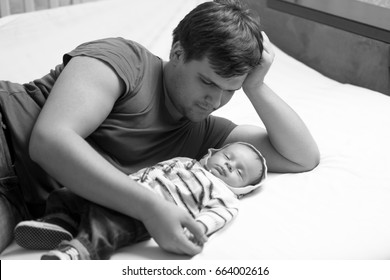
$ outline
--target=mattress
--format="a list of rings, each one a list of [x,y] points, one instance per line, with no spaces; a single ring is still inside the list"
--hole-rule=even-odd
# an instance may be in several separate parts
[[[190,259],[197,260],[390,260],[390,97],[364,88],[331,80],[289,56],[275,46],[276,56],[265,82],[298,113],[310,129],[320,149],[321,161],[318,167],[309,172],[293,174],[271,174],[260,190],[241,200],[239,215],[231,224],[211,237],[201,253]],[[104,0],[95,2],[5,17],[0,19],[0,79],[21,82],[27,82],[44,75],[61,61],[63,53],[71,50],[79,44],[89,40],[119,36],[138,41],[163,59],[168,59],[172,30],[186,13],[202,1],[188,0],[161,1],[157,0]],[[186,260],[191,258],[165,252],[152,240],[120,249],[111,259],[118,260]],[[229,118],[238,124],[262,124],[243,92],[238,91],[230,103],[214,114]],[[0,256],[2,260],[20,259],[24,260],[39,259],[42,252],[25,250],[13,243]]]

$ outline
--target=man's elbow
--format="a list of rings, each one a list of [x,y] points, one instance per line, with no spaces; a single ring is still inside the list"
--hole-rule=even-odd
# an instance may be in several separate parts
[[[316,151],[311,153],[310,156],[307,157],[306,161],[302,164],[301,165],[302,172],[306,172],[310,171],[314,169],[319,165],[320,161],[320,154],[318,150]]]

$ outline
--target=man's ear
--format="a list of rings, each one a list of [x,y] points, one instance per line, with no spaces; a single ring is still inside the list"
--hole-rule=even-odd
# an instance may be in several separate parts
[[[170,53],[170,60],[174,61],[178,61],[184,57],[184,51],[179,41],[176,41],[172,46]]]

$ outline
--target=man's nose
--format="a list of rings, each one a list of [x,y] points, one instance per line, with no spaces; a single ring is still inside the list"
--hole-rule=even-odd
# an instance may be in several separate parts
[[[223,94],[223,90],[218,89],[210,93],[206,98],[207,102],[211,103],[214,109],[218,109],[221,105]]]

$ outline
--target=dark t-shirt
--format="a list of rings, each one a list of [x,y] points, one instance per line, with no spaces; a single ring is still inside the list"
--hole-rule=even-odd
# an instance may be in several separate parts
[[[182,156],[199,159],[206,153],[208,148],[220,146],[234,127],[232,122],[222,118],[211,116],[204,121],[195,123],[185,119],[174,121],[165,105],[166,94],[163,79],[163,61],[142,46],[132,41],[119,38],[110,38],[83,44],[64,56],[64,64],[68,62],[71,57],[83,55],[99,59],[110,65],[125,84],[125,91],[115,104],[110,114],[97,130],[90,135],[89,142],[112,163],[126,173],[132,173],[142,168],[173,157]]]
[[[184,119],[178,122],[173,120],[165,105],[166,94],[164,90],[163,77],[163,61],[140,45],[134,42],[120,38],[110,38],[86,43],[81,45],[63,57],[63,62],[45,76],[30,83],[22,85],[4,81],[0,81],[0,103],[3,115],[12,138],[12,143],[15,159],[15,166],[25,200],[32,205],[41,204],[52,190],[61,186],[29,158],[28,151],[29,139],[33,125],[55,82],[66,64],[75,56],[89,56],[103,61],[109,65],[125,83],[125,91],[116,102],[106,120],[86,139],[95,149],[115,166],[126,173],[132,173],[143,167],[174,157],[181,156],[200,159],[206,153],[208,148],[221,146],[226,138],[235,126],[230,120],[212,116],[199,123],[193,123]]]

